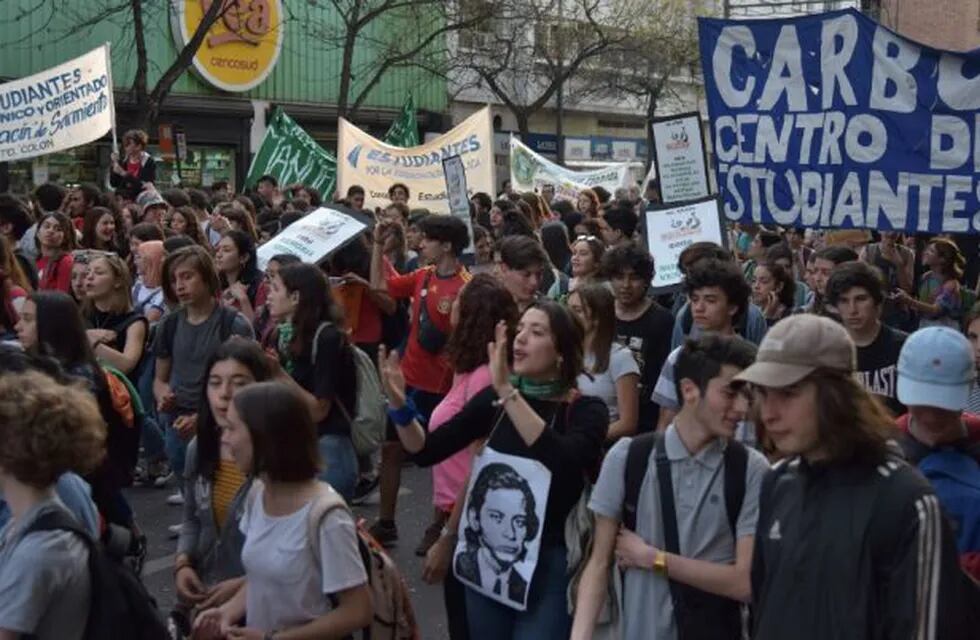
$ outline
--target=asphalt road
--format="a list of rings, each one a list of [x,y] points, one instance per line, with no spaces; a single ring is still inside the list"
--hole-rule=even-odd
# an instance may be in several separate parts
[[[408,465],[402,469],[402,491],[399,498],[397,522],[400,536],[398,545],[389,552],[402,571],[412,593],[412,600],[423,640],[448,640],[441,585],[429,586],[421,580],[422,558],[415,557],[414,550],[432,516],[431,495],[431,472]],[[176,540],[168,538],[168,526],[180,521],[181,508],[167,505],[165,501],[173,489],[133,488],[126,493],[148,538],[148,554],[142,578],[164,612],[169,611],[176,599],[172,576],[173,562]],[[356,514],[371,523],[377,516],[376,503],[354,508]]]

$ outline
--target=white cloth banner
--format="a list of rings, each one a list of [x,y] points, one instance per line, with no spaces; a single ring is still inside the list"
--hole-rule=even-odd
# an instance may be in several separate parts
[[[434,212],[449,214],[450,209],[442,163],[443,159],[457,155],[463,160],[470,194],[479,191],[493,193],[495,187],[492,125],[489,107],[485,107],[448,132],[423,145],[405,148],[389,145],[371,136],[343,118],[339,118],[338,163],[338,191],[342,193],[355,184],[365,188],[367,206],[384,206],[389,203],[388,190],[394,183],[405,183],[410,189],[409,208],[422,207]]]
[[[79,57],[36,74],[0,85],[0,162],[26,159],[68,149],[94,141],[113,129],[114,107],[109,52],[109,45],[105,44]]]
[[[289,254],[297,256],[305,263],[316,264],[355,237],[368,226],[356,219],[339,211],[325,207],[321,207],[296,221],[260,247],[257,252],[258,267],[264,270],[269,260],[274,256],[280,254]]]
[[[653,256],[657,266],[652,285],[654,289],[675,286],[682,282],[683,277],[678,268],[678,262],[681,252],[693,243],[706,241],[722,245],[726,244],[720,216],[719,201],[715,195],[701,200],[668,207],[649,207],[645,213],[646,236],[649,252]]]
[[[612,193],[618,188],[630,186],[630,170],[628,164],[623,163],[611,164],[600,169],[584,171],[574,171],[557,164],[538,154],[525,145],[517,137],[511,136],[510,144],[511,186],[517,192],[540,192],[542,186],[546,184],[554,185],[556,197],[574,200],[582,189],[600,186]]]
[[[474,459],[462,517],[459,526],[459,536],[453,559],[453,570],[458,579],[481,594],[519,611],[526,611],[529,588],[539,557],[547,501],[552,479],[552,473],[539,461],[498,452],[486,446]]]

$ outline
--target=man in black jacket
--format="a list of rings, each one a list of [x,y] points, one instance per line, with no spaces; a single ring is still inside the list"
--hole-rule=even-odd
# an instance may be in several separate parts
[[[918,472],[894,455],[888,441],[894,429],[887,413],[854,379],[855,348],[845,329],[830,319],[804,313],[777,323],[762,340],[756,362],[735,378],[754,384],[760,416],[766,435],[785,458],[763,480],[753,558],[752,587],[754,605],[753,636],[756,640],[873,638],[960,639],[976,637],[980,590],[959,568],[954,537],[931,486]]]

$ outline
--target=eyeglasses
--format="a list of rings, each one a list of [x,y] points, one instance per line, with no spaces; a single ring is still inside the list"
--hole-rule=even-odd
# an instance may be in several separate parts
[[[600,239],[593,235],[578,235],[575,240],[576,242],[581,241],[585,241],[590,242],[594,241],[597,242],[601,242]]]

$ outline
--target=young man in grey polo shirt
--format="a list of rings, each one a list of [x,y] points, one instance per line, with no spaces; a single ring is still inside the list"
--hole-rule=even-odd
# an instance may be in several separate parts
[[[736,612],[734,625],[723,625],[709,637],[741,637],[736,602],[750,599],[750,569],[761,479],[769,466],[763,455],[745,447],[744,493],[736,515],[728,516],[725,478],[726,450],[742,446],[732,441],[736,425],[742,417],[735,376],[754,361],[756,347],[741,338],[706,335],[683,346],[676,363],[677,393],[682,402],[679,412],[646,458],[646,465],[635,506],[635,532],[621,527],[627,495],[627,461],[630,457],[631,439],[623,438],[608,452],[588,506],[596,515],[594,546],[579,585],[572,640],[592,639],[597,616],[605,600],[613,557],[625,572],[621,608],[621,640],[676,640],[678,633],[672,592],[693,588],[703,594],[728,599],[729,609]],[[662,450],[669,465],[679,553],[668,553],[657,457]]]

